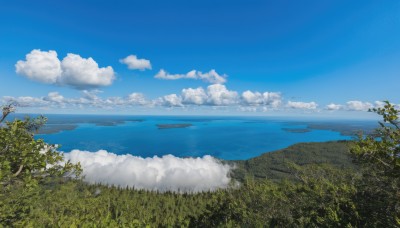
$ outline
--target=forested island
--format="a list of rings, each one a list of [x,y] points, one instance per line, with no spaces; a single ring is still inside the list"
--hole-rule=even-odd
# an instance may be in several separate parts
[[[156,125],[158,129],[164,129],[179,128],[186,128],[192,126],[192,124],[185,123],[183,124],[158,124]]]
[[[383,119],[384,124],[374,134],[361,136],[355,141],[339,141],[320,143],[300,143],[278,151],[266,153],[258,157],[242,161],[220,161],[236,167],[231,174],[233,180],[230,187],[212,192],[190,193],[163,192],[140,190],[118,186],[93,185],[82,181],[80,164],[62,163],[62,155],[53,147],[40,140],[35,140],[33,136],[45,122],[45,118],[19,120],[3,123],[0,129],[0,225],[6,227],[18,226],[29,227],[142,227],[146,226],[155,227],[323,227],[400,227],[400,147],[399,112],[388,101],[383,108],[374,109]],[[11,106],[4,106],[3,117],[13,111]]]

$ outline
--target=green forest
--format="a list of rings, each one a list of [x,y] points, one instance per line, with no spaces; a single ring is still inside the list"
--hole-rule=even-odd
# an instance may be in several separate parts
[[[233,181],[231,187],[211,192],[204,192],[195,194],[138,190],[113,186],[87,184],[82,180],[80,164],[62,163],[63,159],[56,146],[47,144],[41,140],[35,140],[33,136],[46,121],[45,117],[21,120],[5,121],[5,117],[15,109],[12,105],[3,106],[0,131],[0,227],[400,227],[400,135],[399,112],[392,103],[386,102],[384,107],[371,110],[383,118],[379,128],[371,134],[365,135],[360,133],[357,139],[350,141],[296,144],[285,149],[264,154],[258,157],[243,161],[220,161],[232,164],[236,167],[231,175]]]

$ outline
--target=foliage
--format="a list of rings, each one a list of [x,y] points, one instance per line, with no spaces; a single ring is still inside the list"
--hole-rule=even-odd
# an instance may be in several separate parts
[[[24,213],[21,212],[22,205],[30,198],[38,184],[46,178],[58,177],[62,176],[64,177],[68,175],[79,176],[81,170],[79,164],[72,164],[63,160],[63,155],[56,151],[57,147],[46,143],[42,140],[35,140],[33,136],[33,131],[36,131],[46,120],[43,116],[35,119],[26,118],[25,120],[15,120],[7,123],[0,127],[0,199],[4,202],[9,202],[0,205],[0,219],[12,221],[21,217]],[[12,110],[11,106],[4,106],[3,113],[2,122]],[[17,198],[9,197],[11,191]],[[12,206],[11,208],[6,206]]]
[[[360,135],[357,143],[355,143],[352,149],[352,153],[356,156],[358,161],[367,165],[371,168],[383,175],[387,176],[391,176],[395,178],[400,178],[400,130],[399,115],[400,111],[396,109],[393,105],[386,101],[385,107],[371,110],[383,116],[383,122],[379,122],[381,127],[377,129],[375,134],[367,136]]]
[[[212,193],[188,194],[183,194],[167,192],[162,194],[155,192],[114,187],[109,187],[102,185],[90,185],[78,180],[70,181],[60,184],[56,179],[43,184],[39,192],[39,197],[33,200],[31,209],[29,215],[15,223],[22,226],[26,226],[39,227],[43,226],[50,227],[58,226],[65,227],[73,226],[94,227],[143,227],[147,225],[151,227],[168,227],[177,226],[188,227],[191,217],[197,217],[210,201]]]
[[[332,227],[355,226],[358,222],[358,218],[356,209],[351,197],[356,191],[353,184],[355,180],[351,174],[345,171],[341,171],[330,166],[322,165],[309,165],[302,167],[296,167],[297,175],[300,181],[296,182],[288,181],[272,182],[269,180],[247,180],[244,185],[237,189],[226,191],[221,191],[212,204],[208,207],[208,211],[201,215],[195,223],[201,226],[209,227],[222,226],[233,226],[256,227],[266,226],[273,227],[303,227],[307,226],[316,227]]]
[[[363,179],[357,184],[358,191],[357,200],[361,202],[360,207],[360,213],[365,217],[364,221],[374,226],[380,226],[391,227],[400,226],[400,128],[399,117],[400,111],[396,109],[394,105],[386,101],[384,107],[370,110],[377,113],[383,117],[383,122],[380,122],[380,128],[377,129],[375,134],[366,136],[360,135],[358,141],[354,142],[351,151],[354,156],[356,162],[363,166]]]
[[[312,164],[329,164],[335,167],[343,169],[356,169],[356,165],[353,163],[349,152],[348,141],[331,141],[333,142],[317,143],[302,143],[296,144],[284,149],[273,152],[269,152],[248,160],[242,161],[235,161],[237,167],[233,172],[233,177],[239,180],[243,181],[246,176],[253,176],[258,179],[263,179],[267,178],[271,180],[295,179],[291,172],[290,164],[294,163],[301,166]]]

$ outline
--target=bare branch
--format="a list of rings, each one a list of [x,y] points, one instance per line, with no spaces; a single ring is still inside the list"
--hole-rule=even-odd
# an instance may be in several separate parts
[[[20,165],[18,170],[14,175],[13,173],[13,177],[17,177],[21,172],[24,166],[25,165]]]
[[[15,107],[17,104],[13,102],[11,103],[10,103],[2,107],[2,116],[0,120],[0,123],[3,122],[6,117],[11,113],[15,111]]]

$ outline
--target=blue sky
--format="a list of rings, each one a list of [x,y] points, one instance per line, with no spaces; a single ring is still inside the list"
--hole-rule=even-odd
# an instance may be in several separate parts
[[[399,103],[400,67],[400,2],[395,0],[379,1],[277,1],[110,1],[15,1],[1,1],[0,17],[0,102],[5,103],[13,100],[20,104],[19,111],[28,112],[59,113],[185,114],[236,115],[294,115],[359,116],[360,112],[381,105],[375,101],[388,100]],[[55,71],[48,72],[49,66],[53,66]],[[131,61],[121,61],[131,55]],[[51,59],[47,62],[40,62],[46,57]]]

